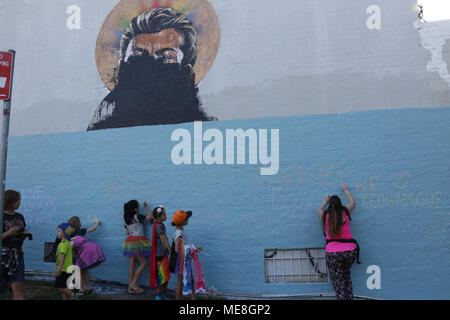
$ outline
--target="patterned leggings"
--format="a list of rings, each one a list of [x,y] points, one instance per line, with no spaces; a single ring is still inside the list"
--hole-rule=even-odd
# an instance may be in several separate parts
[[[330,277],[338,300],[353,300],[352,283],[350,273],[350,269],[356,258],[357,254],[356,249],[351,251],[337,252],[326,252],[326,261],[328,268],[330,272]]]

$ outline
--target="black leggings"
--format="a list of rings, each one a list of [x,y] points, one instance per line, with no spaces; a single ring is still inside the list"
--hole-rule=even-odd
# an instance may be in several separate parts
[[[330,272],[330,277],[338,300],[353,300],[352,283],[350,273],[350,269],[353,263],[355,262],[357,254],[357,249],[351,251],[337,252],[326,252],[326,260],[327,266]]]

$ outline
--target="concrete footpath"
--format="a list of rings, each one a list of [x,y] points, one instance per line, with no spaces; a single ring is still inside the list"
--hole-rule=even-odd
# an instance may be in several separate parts
[[[110,300],[154,300],[155,292],[152,288],[141,286],[145,289],[143,294],[129,294],[127,285],[120,283],[91,278],[91,286],[93,293],[101,299]],[[215,291],[211,291],[207,294],[200,294],[196,295],[198,300],[335,300],[336,298],[334,294],[325,293],[321,294],[321,293],[305,295],[254,295],[238,294],[218,293]],[[51,273],[38,271],[26,271],[25,276],[26,280],[31,280],[54,281],[54,277]],[[175,299],[175,294],[174,290],[168,290],[168,299]],[[355,296],[355,300],[373,300],[372,298]]]

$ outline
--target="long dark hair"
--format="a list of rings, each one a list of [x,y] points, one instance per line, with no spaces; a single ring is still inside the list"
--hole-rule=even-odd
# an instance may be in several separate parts
[[[328,225],[328,232],[329,236],[334,237],[340,234],[343,223],[343,213],[344,211],[349,218],[349,213],[347,208],[342,205],[341,199],[338,196],[334,195],[329,199],[328,207],[325,211],[322,217],[323,227],[325,229],[326,218],[329,214]]]
[[[128,225],[133,224],[133,218],[136,213],[136,211],[135,209],[139,208],[139,204],[137,200],[130,200],[130,201],[124,204],[124,219],[126,224]]]
[[[21,196],[19,192],[12,190],[7,190],[5,191],[4,210],[6,210],[12,206],[14,204],[21,199]]]

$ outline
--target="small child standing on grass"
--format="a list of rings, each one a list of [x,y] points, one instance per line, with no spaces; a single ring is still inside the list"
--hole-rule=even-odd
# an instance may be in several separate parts
[[[55,276],[55,286],[62,294],[62,300],[69,300],[74,298],[74,293],[67,288],[67,281],[71,274],[67,273],[67,268],[72,265],[72,247],[70,241],[70,236],[74,230],[69,223],[63,223],[58,226],[58,239],[62,241],[58,244],[57,252],[57,256]]]
[[[164,207],[160,206],[154,209],[152,215],[155,220],[153,228],[152,241],[150,273],[150,288],[156,288],[156,293],[155,300],[166,300],[167,296],[166,292],[170,276],[168,254],[170,251],[170,246],[167,238],[165,225],[163,223],[167,218],[166,212]]]

